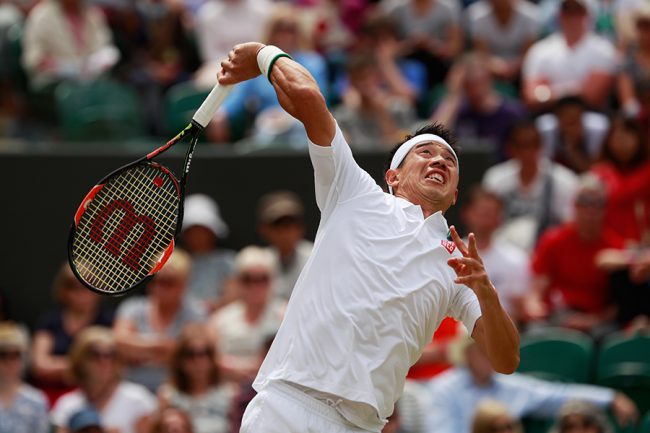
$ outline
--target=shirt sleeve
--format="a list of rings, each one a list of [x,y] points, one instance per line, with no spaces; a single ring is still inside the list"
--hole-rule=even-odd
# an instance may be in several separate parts
[[[471,336],[476,322],[482,314],[478,300],[474,292],[467,286],[459,284],[454,284],[455,294],[449,309],[449,315],[463,323]]]
[[[316,145],[309,141],[309,151],[314,171],[316,202],[322,213],[339,203],[350,200],[369,192],[382,192],[380,188],[368,173],[359,167],[354,159],[350,148],[337,123],[335,136],[330,147]]]
[[[610,405],[614,398],[614,391],[610,389],[591,385],[573,384],[569,384],[545,381],[515,374],[509,379],[511,386],[516,386],[521,391],[512,393],[521,397],[525,402],[519,401],[525,405],[524,415],[536,415],[542,417],[554,417],[566,402],[573,400],[581,400],[595,405],[601,408],[605,408]]]

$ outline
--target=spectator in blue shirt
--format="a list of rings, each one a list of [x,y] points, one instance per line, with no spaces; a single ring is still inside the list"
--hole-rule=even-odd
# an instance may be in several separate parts
[[[519,374],[505,375],[495,373],[486,357],[471,339],[465,337],[455,343],[450,353],[459,365],[434,378],[426,385],[430,394],[430,400],[426,410],[428,431],[439,433],[469,433],[471,429],[471,421],[476,408],[483,400],[489,399],[498,401],[505,405],[512,416],[519,419],[527,416],[554,417],[568,400],[581,400],[595,405],[600,408],[610,408],[621,425],[625,425],[635,420],[637,416],[637,408],[628,397],[611,389],[589,385],[557,383],[545,381]]]

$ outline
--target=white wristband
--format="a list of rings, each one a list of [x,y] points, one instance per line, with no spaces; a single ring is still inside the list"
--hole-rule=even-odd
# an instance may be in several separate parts
[[[272,68],[275,63],[279,58],[283,57],[292,58],[289,55],[277,47],[272,45],[267,45],[258,52],[257,57],[257,61],[260,72],[270,80],[270,75]]]

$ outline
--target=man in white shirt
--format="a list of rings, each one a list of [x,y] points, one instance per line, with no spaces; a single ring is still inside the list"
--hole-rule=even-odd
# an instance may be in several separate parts
[[[452,226],[453,242],[447,240],[448,228],[442,213],[457,201],[458,161],[448,131],[436,124],[424,129],[397,148],[385,177],[392,194],[387,194],[355,163],[350,149],[329,110],[314,78],[303,68],[275,47],[249,43],[236,46],[223,62],[217,78],[221,84],[234,84],[264,74],[271,80],[283,109],[303,123],[310,141],[310,154],[314,168],[316,200],[322,215],[313,253],[296,283],[282,324],[254,384],[258,394],[248,407],[242,425],[242,433],[380,432],[400,395],[408,368],[416,361],[445,315],[460,318],[499,372],[512,373],[518,365],[518,332],[501,305],[480,259],[473,233],[467,246]]]
[[[589,106],[604,107],[613,87],[618,65],[616,49],[610,42],[590,31],[591,16],[588,0],[562,0],[557,18],[561,30],[535,43],[525,56],[523,67],[523,96],[526,103],[533,109],[547,108],[560,98],[571,95],[580,96]]]

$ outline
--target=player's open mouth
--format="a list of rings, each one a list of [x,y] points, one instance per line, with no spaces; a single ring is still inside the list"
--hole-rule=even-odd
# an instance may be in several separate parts
[[[446,179],[444,175],[440,172],[435,171],[437,172],[432,172],[428,174],[427,173],[426,179],[444,185],[446,183]]]

